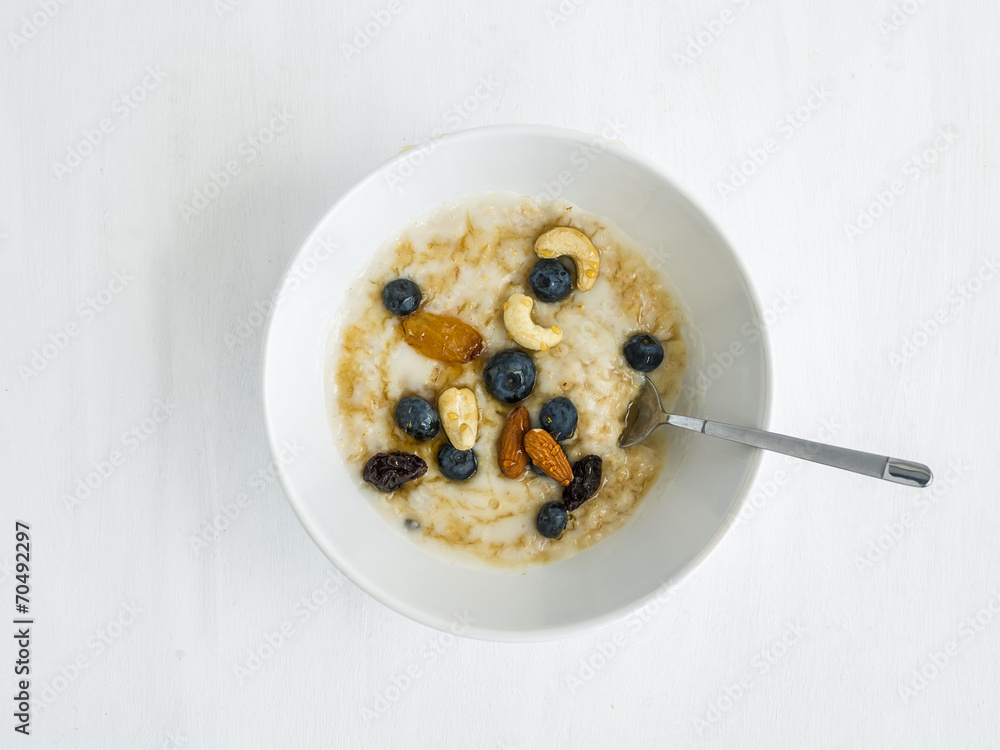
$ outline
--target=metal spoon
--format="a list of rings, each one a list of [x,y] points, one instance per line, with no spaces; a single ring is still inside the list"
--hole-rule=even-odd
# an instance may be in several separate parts
[[[934,478],[931,470],[922,464],[824,444],[760,430],[667,413],[663,408],[659,393],[647,376],[645,382],[637,398],[630,404],[625,421],[625,428],[619,440],[619,447],[626,448],[638,444],[646,438],[660,425],[667,424],[767,450],[774,451],[806,460],[905,485],[920,487],[927,487]]]

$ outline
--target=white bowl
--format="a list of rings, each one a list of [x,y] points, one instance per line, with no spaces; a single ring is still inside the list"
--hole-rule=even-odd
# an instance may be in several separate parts
[[[395,156],[353,187],[328,212],[292,259],[273,306],[263,355],[264,405],[269,441],[286,495],[307,531],[324,552],[350,579],[384,604],[426,625],[479,638],[510,641],[540,640],[579,633],[625,617],[679,578],[712,548],[737,512],[758,465],[758,451],[704,436],[689,436],[685,460],[658,480],[627,524],[617,533],[568,560],[516,572],[473,569],[452,564],[428,552],[390,527],[357,490],[358,477],[349,474],[333,443],[324,384],[327,342],[349,285],[383,241],[441,203],[466,195],[502,191],[563,198],[586,212],[608,217],[660,262],[689,308],[691,321],[700,333],[704,354],[693,351],[687,393],[703,390],[703,398],[685,402],[706,418],[764,428],[769,408],[768,359],[757,302],[731,249],[706,217],[652,165],[624,148],[587,134],[540,126],[507,126],[469,130],[440,138]],[[303,451],[294,459],[286,448],[295,442]]]

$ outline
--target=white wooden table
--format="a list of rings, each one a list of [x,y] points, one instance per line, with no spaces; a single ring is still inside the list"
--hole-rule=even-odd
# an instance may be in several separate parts
[[[3,356],[0,423],[4,485],[0,507],[0,666],[4,696],[17,695],[15,520],[30,525],[30,737],[15,735],[15,700],[1,713],[0,746],[107,748],[323,747],[328,748],[995,747],[1000,726],[1000,506],[996,486],[1000,296],[1000,149],[997,145],[1000,7],[985,0],[636,2],[563,1],[270,3],[210,0],[151,3],[11,0],[0,13],[0,268]],[[284,499],[269,463],[260,414],[259,358],[268,301],[295,246],[340,193],[399,148],[457,128],[516,122],[549,123],[616,137],[657,162],[708,211],[734,243],[764,303],[774,352],[773,429],[927,462],[938,472],[932,491],[919,492],[768,455],[740,523],[682,585],[647,611],[591,636],[530,646],[477,643],[427,629],[389,611],[342,578],[307,537]]]

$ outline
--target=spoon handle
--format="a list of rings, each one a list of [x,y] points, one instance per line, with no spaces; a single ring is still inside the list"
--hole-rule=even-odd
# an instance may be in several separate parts
[[[677,415],[668,415],[665,423],[704,434],[796,457],[802,459],[909,486],[926,487],[932,482],[933,474],[927,466],[913,462],[825,444],[755,429]]]

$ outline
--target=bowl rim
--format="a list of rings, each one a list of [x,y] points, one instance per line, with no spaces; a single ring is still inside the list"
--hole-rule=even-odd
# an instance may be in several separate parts
[[[321,535],[307,521],[284,464],[278,459],[280,447],[274,432],[267,403],[267,373],[272,331],[277,305],[272,302],[281,292],[290,271],[309,247],[318,230],[341,205],[374,180],[412,156],[411,152],[428,144],[440,144],[501,135],[557,138],[589,147],[595,139],[603,141],[605,150],[622,160],[646,171],[668,185],[722,243],[735,263],[759,324],[763,321],[761,301],[742,260],[713,219],[660,166],[621,143],[594,134],[556,126],[533,124],[506,124],[471,128],[432,137],[400,151],[371,170],[340,195],[313,225],[290,258],[280,276],[268,314],[260,360],[261,403],[269,452],[282,490],[300,523],[312,540],[341,573],[366,593],[390,609],[420,624],[462,637],[493,642],[541,642],[591,633],[625,619],[681,585],[719,544],[736,520],[758,476],[763,451],[756,448],[743,484],[735,494],[724,520],[712,538],[677,572],[644,597],[599,615],[564,625],[526,630],[503,630],[467,624],[459,634],[452,620],[438,617],[406,602],[397,599],[375,585],[347,559],[325,543]],[[758,325],[761,340],[762,390],[758,419],[761,429],[768,429],[771,417],[773,388],[770,338],[766,325]]]

